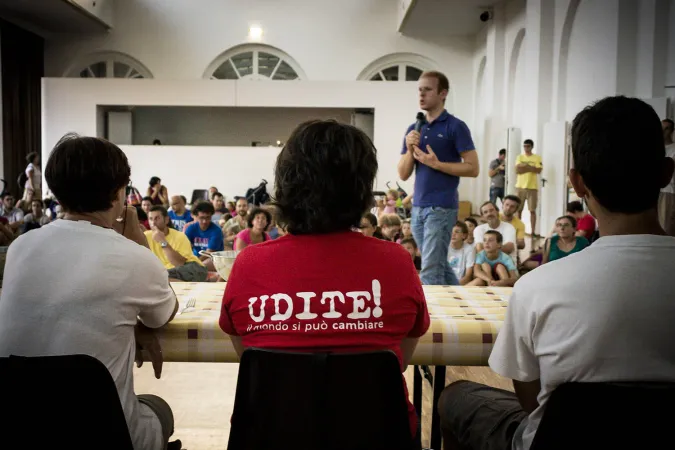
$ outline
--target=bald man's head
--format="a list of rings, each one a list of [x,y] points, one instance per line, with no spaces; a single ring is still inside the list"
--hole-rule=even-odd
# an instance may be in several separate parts
[[[184,198],[185,197],[176,195],[171,197],[170,202],[171,209],[178,215],[182,215],[185,211],[186,207],[186,203]]]

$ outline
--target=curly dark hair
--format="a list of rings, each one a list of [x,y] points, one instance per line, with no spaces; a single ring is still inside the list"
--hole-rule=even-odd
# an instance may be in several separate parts
[[[267,221],[268,227],[272,221],[272,214],[267,210],[262,208],[256,207],[251,210],[248,214],[247,221],[248,228],[253,228],[253,221],[257,215],[263,214]]]
[[[105,211],[111,208],[114,201],[118,199],[119,191],[128,185],[130,178],[130,168],[126,155],[114,144],[103,139],[92,137],[81,137],[76,134],[66,134],[56,145],[50,155],[45,168],[45,177],[48,185],[66,212],[87,213]]]
[[[194,206],[191,211],[192,216],[195,217],[200,213],[205,213],[211,215],[215,214],[215,209],[211,202],[205,201],[201,201]]]
[[[374,180],[378,167],[376,149],[368,136],[357,128],[331,120],[325,121],[314,120],[303,123],[295,129],[277,158],[275,170],[275,190],[274,203],[279,209],[279,224],[292,234],[316,234],[346,231],[359,226],[361,217],[372,205]]]

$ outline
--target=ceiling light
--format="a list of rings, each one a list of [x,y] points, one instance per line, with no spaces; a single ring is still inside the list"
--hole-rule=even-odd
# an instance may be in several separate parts
[[[249,39],[257,41],[261,39],[263,34],[263,30],[260,26],[254,25],[249,28]]]

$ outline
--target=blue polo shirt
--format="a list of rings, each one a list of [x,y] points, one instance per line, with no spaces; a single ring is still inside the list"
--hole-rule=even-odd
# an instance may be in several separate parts
[[[461,153],[475,149],[470,131],[464,122],[444,110],[442,114],[431,123],[425,123],[420,130],[420,149],[426,152],[426,145],[430,146],[441,162],[462,162]],[[459,208],[459,201],[457,190],[459,183],[459,177],[446,174],[415,161],[416,176],[414,190],[414,206],[421,207],[439,207],[455,209]],[[401,155],[405,154],[407,150],[404,137]],[[406,135],[415,128],[415,123],[407,128]]]

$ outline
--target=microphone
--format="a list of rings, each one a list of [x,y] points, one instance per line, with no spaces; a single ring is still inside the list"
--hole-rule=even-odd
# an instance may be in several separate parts
[[[419,132],[421,128],[425,122],[425,117],[424,113],[420,112],[418,112],[416,117],[416,121],[414,129],[415,131]]]

